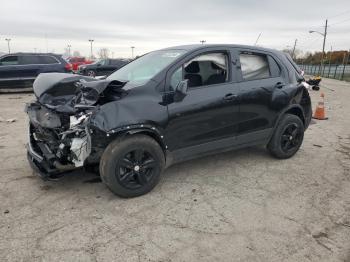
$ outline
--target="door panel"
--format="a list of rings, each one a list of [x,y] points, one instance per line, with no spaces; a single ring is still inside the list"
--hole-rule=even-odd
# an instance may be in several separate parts
[[[19,61],[20,65],[18,69],[18,76],[19,74],[22,79],[35,79],[39,72],[41,66],[40,63],[38,56],[32,55],[26,55],[24,56],[19,56]]]
[[[274,86],[278,83],[283,83],[283,78],[279,77],[275,77],[277,78],[272,78],[248,81],[240,83],[240,91],[239,95],[240,103],[240,121],[238,129],[238,133],[239,135],[251,132],[258,131],[265,129],[272,128],[276,115],[272,102],[272,96],[274,91],[277,87]]]
[[[0,81],[17,80],[19,77],[17,72],[18,68],[18,56],[14,56],[10,55],[2,58],[0,62]]]
[[[278,113],[276,107],[275,109],[276,104],[273,100],[273,96],[275,92],[284,86],[285,82],[281,75],[281,71],[277,69],[278,65],[277,64],[270,54],[264,52],[244,49],[236,49],[237,57],[239,57],[238,70],[240,77],[240,91],[239,95],[240,103],[240,118],[238,128],[238,135],[244,135],[249,138],[249,133],[254,134],[266,134],[267,137],[273,127]]]
[[[234,83],[225,83],[198,88],[189,89],[187,95],[182,102],[168,104],[168,110],[169,118],[168,125],[166,129],[166,143],[171,151],[178,149],[193,146],[230,137],[234,140],[237,130],[239,107],[237,99],[238,91],[238,85]]]

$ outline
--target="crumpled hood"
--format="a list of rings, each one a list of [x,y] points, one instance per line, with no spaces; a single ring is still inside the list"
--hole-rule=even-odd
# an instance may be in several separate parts
[[[49,92],[54,90],[57,85],[62,84],[76,82],[82,79],[86,81],[96,81],[93,78],[84,76],[71,74],[67,73],[42,73],[37,77],[33,84],[33,88],[35,96],[39,99],[44,93]]]
[[[77,107],[82,108],[95,105],[98,101],[102,93],[108,89],[112,89],[112,91],[119,91],[119,93],[126,83],[114,80],[105,79],[101,80],[85,76],[62,73],[45,73],[39,75],[36,79],[33,85],[34,93],[40,103],[43,104],[49,108],[59,112],[68,113],[73,113],[77,111]],[[119,99],[116,94],[113,99]]]

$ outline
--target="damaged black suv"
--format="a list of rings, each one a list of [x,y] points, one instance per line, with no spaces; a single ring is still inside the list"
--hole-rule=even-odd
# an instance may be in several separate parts
[[[309,124],[312,112],[309,94],[302,84],[303,78],[283,53],[273,50],[255,47],[236,45],[193,45],[169,48],[149,53],[133,61],[103,80],[83,76],[60,73],[40,74],[34,84],[35,101],[26,105],[26,111],[30,119],[29,130],[28,158],[32,166],[43,178],[50,179],[68,171],[83,167],[98,166],[102,180],[114,193],[122,197],[132,197],[144,194],[153,189],[158,182],[164,169],[174,163],[210,154],[253,145],[266,145],[268,150],[277,158],[289,158],[297,152],[302,143],[305,130]]]

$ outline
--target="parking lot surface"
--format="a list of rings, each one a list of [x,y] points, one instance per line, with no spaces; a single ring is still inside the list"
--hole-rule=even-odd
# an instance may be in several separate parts
[[[0,94],[0,261],[192,261],[350,261],[350,83],[335,80],[323,79],[321,91],[325,93],[327,115],[329,120],[322,121],[314,120],[305,134],[303,146],[293,158],[286,160],[276,160],[269,155],[262,146],[215,155],[172,166],[166,171],[160,184],[150,194],[132,199],[121,199],[111,193],[100,181],[96,175],[77,172],[70,174],[55,182],[45,182],[35,175],[27,163],[25,149],[27,120],[23,109],[25,103],[33,99],[32,94]],[[319,99],[320,92],[311,91],[314,109]]]

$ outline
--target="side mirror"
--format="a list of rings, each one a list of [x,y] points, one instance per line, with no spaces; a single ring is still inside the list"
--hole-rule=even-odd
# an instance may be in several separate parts
[[[182,101],[187,94],[188,84],[188,80],[183,80],[179,82],[179,83],[175,89],[174,98],[174,102],[178,102]]]

